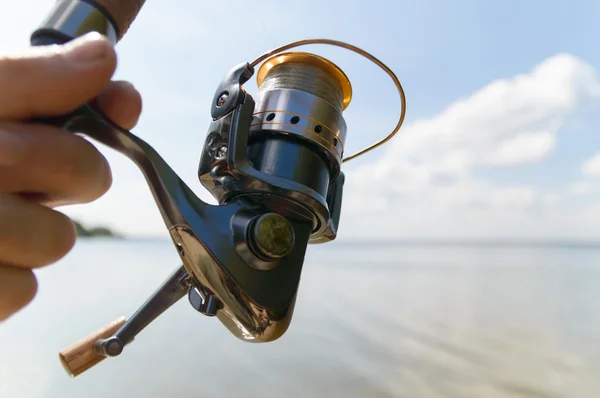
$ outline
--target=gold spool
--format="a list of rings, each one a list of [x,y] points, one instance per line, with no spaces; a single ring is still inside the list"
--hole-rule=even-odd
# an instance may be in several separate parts
[[[288,63],[296,63],[310,65],[320,69],[335,79],[338,83],[342,91],[343,101],[343,111],[347,108],[351,101],[352,97],[352,87],[349,79],[345,73],[334,63],[320,56],[314,54],[302,52],[290,52],[276,55],[266,60],[265,60],[257,72],[257,85],[260,87],[268,73],[277,66]]]

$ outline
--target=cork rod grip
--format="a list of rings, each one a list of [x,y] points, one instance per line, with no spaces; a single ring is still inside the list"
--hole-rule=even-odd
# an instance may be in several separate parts
[[[127,320],[123,317],[116,320],[63,350],[59,354],[60,361],[67,372],[73,377],[77,376],[107,358],[97,354],[94,349],[95,342],[101,339],[105,339],[111,337]]]
[[[118,40],[122,39],[125,34],[135,19],[145,2],[145,0],[95,0],[95,3],[103,7],[110,15],[117,25],[118,33]]]

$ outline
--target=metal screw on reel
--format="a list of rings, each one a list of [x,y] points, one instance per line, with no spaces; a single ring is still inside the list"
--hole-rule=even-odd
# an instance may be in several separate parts
[[[222,107],[226,103],[229,96],[227,92],[221,94],[217,101],[217,107]]]

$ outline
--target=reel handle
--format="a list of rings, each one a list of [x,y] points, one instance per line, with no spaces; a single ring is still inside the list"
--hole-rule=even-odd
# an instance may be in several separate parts
[[[197,290],[190,289],[188,273],[183,266],[179,266],[129,319],[121,318],[107,325],[61,351],[59,357],[63,366],[71,377],[75,377],[94,366],[106,358],[120,355],[127,344],[131,343],[140,332],[159,316],[187,294],[197,302],[203,305],[205,301],[201,298],[197,299],[193,293]],[[201,306],[197,309],[201,311],[205,308]]]

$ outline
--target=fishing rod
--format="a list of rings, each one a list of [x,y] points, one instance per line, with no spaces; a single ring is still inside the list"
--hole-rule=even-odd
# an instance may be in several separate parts
[[[399,80],[387,66],[367,52],[344,42],[326,39],[307,39],[288,44],[266,52],[253,61],[241,63],[227,72],[215,91],[210,110],[211,118],[198,169],[199,182],[218,200],[218,205],[207,204],[196,196],[153,147],[134,134],[116,125],[91,103],[69,114],[43,121],[72,132],[83,134],[110,147],[131,159],[144,175],[181,261],[180,265],[129,319],[120,318],[61,351],[58,356],[66,370],[73,378],[107,358],[118,356],[139,333],[172,305],[186,296],[194,309],[207,316],[216,318],[235,336],[247,342],[268,342],[276,340],[286,332],[291,321],[307,245],[334,241],[339,227],[344,180],[342,164],[385,144],[399,131],[405,116],[405,96]],[[391,77],[400,95],[401,109],[397,125],[385,138],[350,156],[344,156],[347,128],[343,115],[352,98],[352,87],[347,75],[335,64],[317,54],[287,50],[313,44],[337,46],[354,52],[372,61]],[[146,0],[59,0],[41,25],[30,37],[32,46],[62,44],[93,31],[103,34],[115,45],[124,37]],[[260,94],[257,101],[242,87],[256,74]]]

